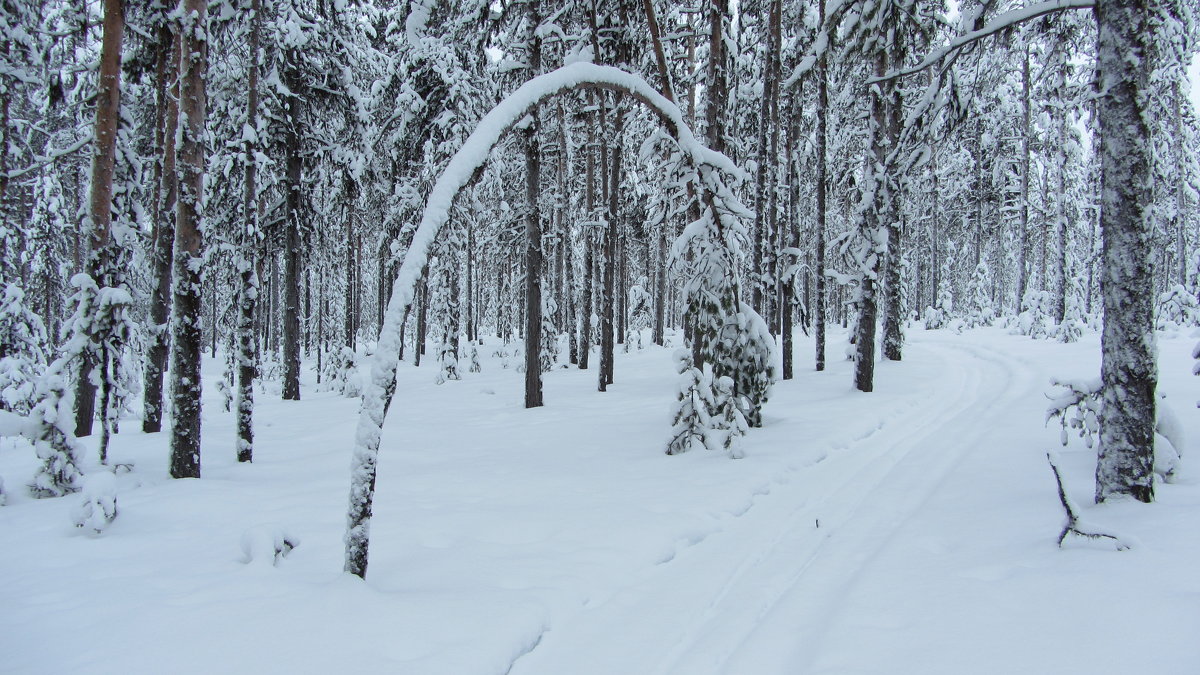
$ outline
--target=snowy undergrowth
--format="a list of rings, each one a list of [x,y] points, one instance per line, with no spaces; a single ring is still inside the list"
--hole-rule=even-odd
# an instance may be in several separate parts
[[[1160,487],[1156,505],[1089,506],[1094,455],[1080,444],[1061,450],[1068,490],[1090,520],[1138,537],[1136,549],[1118,554],[1086,543],[1054,548],[1063,515],[1043,453],[1057,446],[1058,429],[1041,425],[1049,377],[1089,377],[1098,371],[1098,339],[1093,334],[1070,346],[984,331],[912,331],[904,362],[880,364],[876,394],[851,392],[849,364],[835,360],[824,374],[808,370],[809,341],[797,340],[797,379],[777,384],[761,428],[746,436],[744,461],[702,450],[671,458],[664,453],[675,379],[668,348],[617,355],[616,383],[606,395],[594,392],[594,371],[556,370],[545,378],[546,408],[522,410],[520,375],[484,357],[482,372],[436,387],[433,368],[401,366],[398,392],[384,434],[367,582],[341,574],[346,489],[357,402],[307,384],[299,404],[260,398],[255,464],[234,462],[233,416],[220,410],[215,387],[206,402],[202,480],[167,480],[166,435],[142,435],[131,422],[113,439],[112,458],[135,469],[115,476],[121,514],[99,537],[85,537],[70,519],[78,498],[33,500],[19,490],[37,466],[28,445],[0,440],[0,470],[10,501],[0,511],[0,632],[8,646],[0,670],[92,673],[171,672],[382,672],[471,674],[593,672],[733,673],[908,672],[1194,672],[1200,658],[1191,636],[1198,631],[1200,492],[1186,452],[1177,484]],[[1179,402],[1197,398],[1189,364],[1191,339],[1162,340],[1162,390]],[[282,531],[303,543],[273,565],[245,564],[244,539]],[[1189,438],[1200,438],[1195,410],[1178,405]],[[59,650],[39,649],[51,632],[72,636]],[[205,377],[220,376],[220,358],[206,363]]]

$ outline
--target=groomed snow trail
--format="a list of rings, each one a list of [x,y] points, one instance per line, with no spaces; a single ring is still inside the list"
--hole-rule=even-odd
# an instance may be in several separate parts
[[[914,403],[903,417],[892,416],[861,437],[827,443],[811,465],[797,466],[768,490],[730,526],[685,549],[610,598],[595,602],[565,625],[551,627],[538,646],[516,662],[511,672],[517,675],[561,673],[646,673],[699,675],[709,673],[802,673],[820,651],[823,629],[870,560],[887,545],[897,527],[922,506],[966,454],[1000,450],[986,438],[1015,403],[1041,394],[1032,370],[1016,359],[960,340],[924,340],[908,347],[909,355],[940,360],[943,373],[929,389],[910,392]],[[884,364],[879,377],[884,387],[906,365]],[[803,447],[810,441],[793,429],[792,444]]]

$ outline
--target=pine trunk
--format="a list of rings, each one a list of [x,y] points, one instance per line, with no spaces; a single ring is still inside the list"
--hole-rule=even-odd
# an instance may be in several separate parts
[[[87,271],[101,289],[109,285],[107,250],[110,236],[114,171],[116,155],[116,138],[120,121],[120,69],[124,24],[122,0],[105,0],[99,76],[96,102],[89,210],[91,225]],[[80,357],[75,394],[76,436],[82,437],[91,435],[95,411],[96,386],[92,382],[91,373],[96,366],[104,366],[95,360],[95,352],[101,347],[93,336],[91,347]],[[101,379],[107,379],[107,373],[101,372]]]
[[[202,202],[205,165],[205,133],[207,44],[207,3],[202,0],[183,0],[184,15],[181,28],[180,121],[177,135],[179,174],[175,243],[175,270],[172,348],[173,371],[171,383],[174,414],[171,443],[171,474],[173,478],[200,477],[201,390],[200,367],[202,345],[200,325],[201,310]]]
[[[1155,335],[1153,320],[1153,217],[1152,208],[1154,152],[1148,114],[1150,78],[1155,64],[1147,57],[1156,38],[1154,14],[1162,8],[1156,3],[1141,3],[1128,0],[1098,0],[1095,9],[1098,25],[1098,67],[1105,89],[1098,98],[1098,116],[1101,133],[1102,198],[1101,215],[1103,271],[1101,292],[1104,310],[1102,357],[1103,404],[1095,498],[1098,503],[1119,496],[1130,496],[1144,503],[1154,500],[1153,472],[1156,386]]]
[[[248,78],[247,125],[256,132],[254,136],[248,137],[244,143],[245,165],[242,223],[240,286],[238,297],[239,309],[237,329],[238,354],[237,415],[237,461],[251,463],[253,456],[253,434],[254,384],[257,356],[254,322],[260,285],[257,273],[257,259],[261,236],[257,220],[256,169],[258,114],[258,95],[260,23],[261,0],[252,0],[251,7],[249,45],[250,60]]]

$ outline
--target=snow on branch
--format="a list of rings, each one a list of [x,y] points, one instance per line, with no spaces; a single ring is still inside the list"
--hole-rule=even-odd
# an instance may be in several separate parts
[[[1002,13],[977,30],[959,36],[943,47],[932,52],[916,65],[886,74],[886,75],[868,80],[869,84],[905,77],[922,71],[939,62],[966,46],[1024,22],[1049,14],[1072,9],[1092,9],[1095,5],[1095,0],[1050,0],[1046,2],[1036,3]]]
[[[505,132],[518,123],[541,102],[557,94],[587,88],[603,89],[621,92],[641,102],[657,115],[697,174],[700,196],[715,218],[729,212],[738,215],[736,200],[721,179],[722,173],[740,179],[744,175],[729,158],[704,146],[690,129],[681,110],[638,75],[615,68],[578,61],[529,80],[494,107],[479,123],[450,161],[433,186],[412,241],[395,279],[365,389],[352,462],[352,481],[346,538],[346,570],[361,577],[365,575],[370,520],[381,431],[394,388],[403,319],[413,303],[417,286],[426,269],[439,232],[448,220],[456,195],[471,182]]]

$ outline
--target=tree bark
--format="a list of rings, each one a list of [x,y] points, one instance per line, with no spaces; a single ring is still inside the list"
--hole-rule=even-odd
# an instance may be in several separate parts
[[[175,243],[175,271],[172,348],[174,366],[171,385],[174,413],[171,443],[171,474],[173,478],[200,477],[201,387],[200,371],[201,349],[201,268],[205,134],[207,42],[207,3],[203,0],[183,0],[180,87],[180,122],[177,135],[179,174]]]
[[[292,96],[287,99],[286,165],[285,196],[285,225],[283,299],[283,356],[284,366],[282,396],[283,400],[300,400],[299,374],[300,368],[300,247],[302,176],[302,162],[300,151],[301,100],[299,96]],[[299,54],[290,50],[286,58],[288,64],[284,78],[290,91],[299,92],[303,84],[299,80],[298,65]]]
[[[826,293],[825,264],[827,221],[827,127],[828,105],[828,72],[826,55],[823,51],[816,65],[817,94],[815,143],[816,163],[815,173],[816,211],[816,227],[817,233],[815,254],[816,258],[815,285],[815,371],[824,371],[826,361]],[[819,12],[821,17],[825,16],[825,0],[819,0]]]
[[[1094,11],[1098,25],[1098,63],[1100,91],[1097,108],[1101,132],[1102,199],[1101,218],[1103,269],[1101,293],[1103,302],[1102,363],[1103,400],[1095,496],[1097,503],[1125,495],[1143,502],[1154,501],[1153,468],[1157,373],[1155,335],[1153,320],[1153,215],[1152,208],[1154,151],[1149,120],[1150,78],[1155,65],[1149,56],[1157,34],[1153,17],[1161,8],[1159,2],[1124,0],[1098,0]]]
[[[237,330],[238,350],[237,429],[237,461],[251,463],[253,456],[253,418],[254,398],[253,385],[257,372],[257,355],[254,322],[260,285],[256,265],[261,238],[257,215],[256,159],[257,149],[259,57],[261,0],[251,0],[250,32],[248,44],[250,56],[248,77],[247,124],[255,133],[246,137],[243,149],[246,159],[242,208],[242,230],[240,270],[239,310]]]
[[[116,150],[116,137],[120,122],[120,68],[124,22],[122,0],[105,0],[99,76],[96,101],[89,209],[91,224],[87,270],[100,289],[109,285],[107,246],[110,238],[113,185]],[[91,435],[95,413],[96,385],[92,383],[91,373],[97,365],[104,366],[95,360],[94,350],[100,350],[100,343],[93,337],[90,347],[79,358],[75,396],[75,436],[82,437]],[[102,380],[108,374],[101,372]]]

